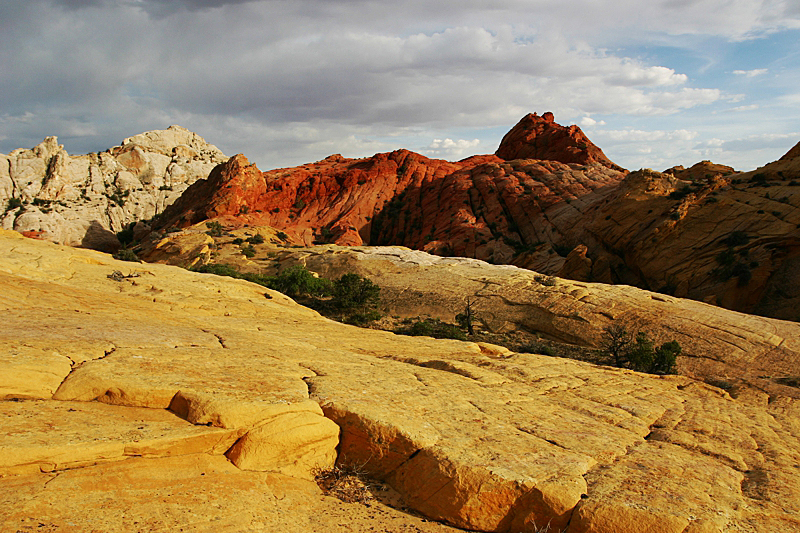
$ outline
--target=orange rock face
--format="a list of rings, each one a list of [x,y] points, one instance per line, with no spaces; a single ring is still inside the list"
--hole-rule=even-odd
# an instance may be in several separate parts
[[[554,122],[554,114],[547,112],[540,117],[535,113],[523,117],[517,125],[504,136],[496,153],[497,156],[505,160],[526,159],[552,160],[567,163],[587,164],[596,162],[615,170],[622,171],[623,169],[612,162],[607,158],[600,148],[593,144],[577,125],[565,127]]]
[[[505,263],[522,250],[539,246],[550,239],[551,226],[540,223],[541,213],[553,205],[582,198],[619,181],[625,176],[576,126],[566,128],[554,123],[550,113],[526,116],[505,138],[497,155],[474,156],[457,162],[431,159],[404,149],[363,159],[346,159],[336,154],[316,163],[262,173],[241,154],[218,166],[206,180],[196,183],[163,215],[156,228],[183,227],[220,216],[228,226],[269,225],[287,233],[294,243],[333,243],[341,245],[397,244],[442,255],[458,255]],[[506,159],[515,150],[523,158]],[[537,147],[549,143],[550,149],[543,151]]]

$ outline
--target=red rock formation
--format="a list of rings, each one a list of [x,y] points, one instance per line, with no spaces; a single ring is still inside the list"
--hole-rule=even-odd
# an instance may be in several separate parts
[[[567,163],[587,164],[597,162],[609,168],[620,171],[624,170],[609,160],[598,146],[593,144],[577,125],[565,127],[554,122],[554,115],[550,112],[546,112],[540,117],[535,113],[529,114],[521,119],[519,123],[504,136],[496,153],[497,156],[505,160],[524,159],[552,160]]]
[[[540,246],[553,240],[552,226],[541,221],[541,213],[550,206],[582,198],[596,190],[618,182],[625,174],[598,162],[583,164],[525,159],[506,161],[495,155],[474,156],[458,162],[431,159],[405,149],[364,159],[348,159],[335,155],[311,164],[261,173],[240,154],[217,167],[207,179],[190,187],[179,201],[165,211],[157,227],[188,226],[210,218],[223,217],[227,225],[269,225],[287,233],[293,241],[308,244],[323,242],[345,245],[378,244],[398,244],[439,254],[473,257],[498,262],[509,262],[519,251]],[[586,137],[549,121],[546,136],[569,130],[575,139]],[[569,150],[561,154],[561,159],[574,158]]]
[[[431,159],[404,149],[363,159],[348,159],[335,155],[314,163],[262,173],[241,154],[214,169],[208,179],[193,184],[154,227],[187,226],[216,217],[229,226],[271,226],[286,233],[295,244],[330,243],[342,245],[401,245],[441,255],[471,257],[499,263],[511,263],[547,274],[558,274],[588,281],[629,284],[704,301],[714,300],[724,307],[794,320],[800,296],[796,273],[800,271],[800,247],[796,233],[800,223],[800,188],[794,186],[798,158],[773,163],[751,174],[732,174],[732,168],[705,161],[686,169],[674,167],[669,175],[646,170],[627,175],[603,155],[577,127],[561,127],[548,114],[526,116],[506,135],[496,155],[475,156],[456,162]],[[729,245],[727,240],[732,232],[744,232],[749,243]]]

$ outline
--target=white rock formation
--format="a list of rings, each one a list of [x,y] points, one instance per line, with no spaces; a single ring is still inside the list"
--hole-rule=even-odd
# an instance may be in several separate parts
[[[147,132],[125,139],[122,144],[106,151],[84,155],[70,156],[57,141],[57,137],[48,137],[33,149],[17,149],[6,155],[0,154],[0,227],[23,232],[36,232],[41,238],[62,244],[113,251],[120,246],[114,234],[133,222],[150,219],[178,198],[189,185],[198,179],[205,178],[216,165],[228,159],[221,151],[196,134],[182,127],[173,125],[167,129]]]

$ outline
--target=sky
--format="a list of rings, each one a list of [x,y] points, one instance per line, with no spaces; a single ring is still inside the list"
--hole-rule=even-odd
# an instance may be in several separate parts
[[[749,171],[779,158],[800,140],[800,3],[796,0],[412,0],[0,0],[0,153],[32,147],[53,134],[71,155],[105,150],[138,133],[177,124],[194,131],[229,155],[243,153],[263,171],[315,161],[335,153],[357,158],[401,148],[450,161],[495,151],[503,135],[527,113],[552,111],[558,124],[578,124],[612,161],[628,169],[688,166],[705,159]]]

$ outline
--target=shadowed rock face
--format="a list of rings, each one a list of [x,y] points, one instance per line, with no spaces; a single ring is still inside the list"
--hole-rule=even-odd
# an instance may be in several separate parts
[[[658,377],[467,342],[405,337],[338,324],[262,286],[163,265],[123,263],[96,252],[66,248],[0,231],[0,309],[0,408],[4,431],[0,435],[0,530],[21,531],[33,524],[59,531],[160,529],[231,533],[259,527],[273,531],[444,531],[374,504],[366,517],[361,505],[333,505],[303,478],[334,461],[352,463],[394,487],[410,509],[468,530],[534,533],[549,523],[553,531],[605,533],[656,531],[667,533],[748,531],[783,533],[800,529],[800,433],[797,400],[777,394],[734,400],[723,391],[681,376]],[[560,280],[554,287],[535,287],[519,269],[464,259],[444,259],[406,250],[405,262],[384,258],[384,266],[417,277],[422,288],[437,277],[456,280],[456,288],[484,284],[484,296],[520,300],[526,292],[552,314],[554,324],[583,324],[574,314],[612,314],[628,310],[622,287],[597,288]],[[726,333],[707,330],[716,339],[734,339],[736,332],[750,330],[750,339],[775,339],[775,321],[743,318]],[[671,307],[684,323],[710,321],[692,313],[701,306],[731,321],[738,314],[691,302],[674,302],[665,297],[653,315]],[[707,356],[726,359],[712,343]],[[115,498],[94,506],[110,490]],[[127,277],[108,277],[117,269]]]

